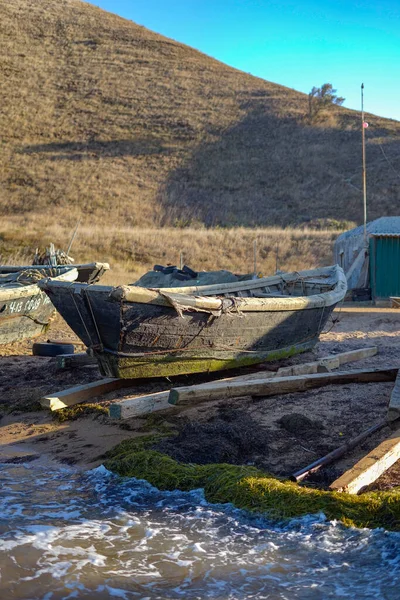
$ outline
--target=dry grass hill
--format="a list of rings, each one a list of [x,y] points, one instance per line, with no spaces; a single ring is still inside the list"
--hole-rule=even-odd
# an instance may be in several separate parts
[[[205,232],[193,233],[203,227],[244,227],[297,226],[320,218],[360,222],[362,214],[360,116],[355,112],[338,107],[311,124],[307,117],[307,96],[229,67],[197,51],[79,0],[8,0],[0,3],[0,63],[1,91],[0,134],[0,260],[42,242],[65,243],[79,217],[88,236],[74,247],[86,257],[138,262],[146,242],[131,228],[165,228],[152,236],[159,246],[141,264],[170,259],[167,248],[176,256],[183,237],[172,228],[190,227],[201,255],[208,251]],[[400,195],[400,122],[368,115],[367,144],[369,217],[398,213]],[[218,253],[214,247],[210,256],[202,262],[209,267]],[[246,235],[242,229],[229,242],[235,244]],[[307,263],[315,263],[315,255]]]
[[[78,0],[9,0],[0,4],[0,75],[2,80],[0,167],[0,209],[2,215],[36,213],[45,219],[66,218],[72,221],[83,212],[99,224],[106,218],[134,226],[181,225],[199,222],[211,226],[291,225],[318,218],[359,221],[362,217],[360,125],[358,113],[340,108],[311,125],[307,120],[307,96],[236,70],[172,40]],[[368,187],[371,218],[398,212],[400,172],[400,123],[368,115]]]

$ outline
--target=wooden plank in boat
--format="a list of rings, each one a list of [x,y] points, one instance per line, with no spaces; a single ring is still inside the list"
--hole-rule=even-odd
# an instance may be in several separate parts
[[[381,443],[352,467],[330,485],[330,489],[334,491],[347,492],[352,494],[356,494],[364,487],[372,483],[396,462],[400,459],[400,428],[387,439]]]

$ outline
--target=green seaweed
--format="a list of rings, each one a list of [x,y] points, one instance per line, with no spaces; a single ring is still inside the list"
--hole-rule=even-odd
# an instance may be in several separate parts
[[[376,528],[381,527],[395,531],[400,531],[400,488],[382,492],[370,492],[360,495],[324,491],[305,486],[273,476],[254,467],[225,464],[216,464],[202,465],[180,463],[166,455],[151,449],[161,436],[147,436],[130,440],[126,440],[106,455],[106,468],[122,476],[144,479],[161,490],[178,490],[189,491],[200,487],[204,489],[206,500],[212,503],[231,503],[241,509],[252,511],[280,520],[323,512],[329,520],[338,520],[348,526]]]
[[[53,413],[53,418],[60,422],[76,420],[82,416],[93,414],[98,415],[103,414],[108,416],[108,408],[102,405],[94,403],[87,403],[85,404],[78,404],[74,406],[65,408],[58,410]]]
[[[172,435],[175,435],[176,433],[174,424],[167,421],[164,415],[161,415],[157,413],[151,413],[146,416],[145,421],[141,428],[141,431],[153,431],[155,430],[160,433]]]

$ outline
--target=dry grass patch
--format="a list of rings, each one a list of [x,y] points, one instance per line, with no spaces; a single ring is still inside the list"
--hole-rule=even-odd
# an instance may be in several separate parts
[[[181,252],[185,263],[198,270],[228,269],[237,272],[252,272],[254,267],[254,240],[257,244],[257,270],[265,274],[272,274],[277,268],[289,271],[331,264],[333,243],[339,232],[332,230],[320,230],[269,228],[250,229],[246,228],[217,229],[193,228],[158,228],[102,227],[94,225],[81,224],[71,252],[77,262],[101,261],[110,263],[112,268],[103,281],[110,283],[131,283],[155,264],[179,264]],[[50,223],[46,226],[40,217],[21,218],[3,219],[0,225],[0,254],[2,263],[26,264],[31,262],[35,248],[54,242],[58,248],[66,249],[73,229]]]

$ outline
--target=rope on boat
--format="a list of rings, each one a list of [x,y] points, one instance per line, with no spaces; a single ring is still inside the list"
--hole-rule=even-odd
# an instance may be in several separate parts
[[[91,344],[91,347],[95,345],[93,342],[91,335],[86,325],[85,321],[76,301],[73,292],[71,292],[71,288],[72,288],[74,284],[72,283],[69,287],[70,291],[70,295],[80,318]]]
[[[94,314],[91,303],[89,297],[89,296],[86,292],[86,290],[82,290],[85,298],[89,307],[92,318],[96,331],[98,339],[98,343],[101,345],[102,345],[101,338],[99,330]]]
[[[326,331],[321,331],[321,334],[325,335],[329,333],[330,333],[340,318],[341,311],[344,303],[344,298],[338,304],[339,308],[338,313],[338,315],[336,319],[333,318],[333,310],[330,316],[332,324],[331,324],[330,328]]]
[[[82,289],[81,292],[86,300],[90,311],[91,316],[97,335],[98,339],[98,343],[95,343],[92,338],[91,334],[86,324],[85,320],[77,303],[74,294],[71,290],[72,290],[74,285],[74,281],[69,287],[69,292],[86,333],[90,342],[89,348],[103,350],[102,342],[98,326],[96,321],[91,303],[88,295],[85,290]]]
[[[18,316],[27,318],[31,320],[36,324],[44,326],[48,326],[51,323],[52,319],[48,319],[50,320],[47,322],[42,322],[31,316],[27,314],[21,314]]]
[[[55,277],[60,273],[54,268],[49,268],[44,270],[34,269],[29,269],[21,270],[16,277],[15,282],[21,285],[25,285],[34,284],[38,281],[48,277]]]

